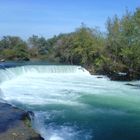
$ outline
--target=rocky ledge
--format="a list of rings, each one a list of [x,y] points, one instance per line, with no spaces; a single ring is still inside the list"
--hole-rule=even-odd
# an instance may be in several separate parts
[[[44,140],[41,136],[32,129],[31,124],[31,120],[29,116],[29,113],[12,106],[8,104],[4,103],[0,103],[0,140]]]

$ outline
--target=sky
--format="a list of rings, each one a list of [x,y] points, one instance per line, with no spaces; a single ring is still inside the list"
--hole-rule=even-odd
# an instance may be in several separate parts
[[[26,39],[34,34],[48,38],[52,37],[61,33],[66,33],[74,31],[76,28],[80,27],[81,23],[83,23],[92,28],[97,27],[102,31],[105,31],[105,24],[108,17],[113,17],[116,13],[120,18],[125,12],[127,8],[129,11],[133,11],[138,7],[140,7],[140,0],[0,0],[0,37],[7,35],[19,36]]]

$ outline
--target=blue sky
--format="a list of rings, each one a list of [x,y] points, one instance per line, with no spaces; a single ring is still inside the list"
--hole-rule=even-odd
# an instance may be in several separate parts
[[[140,1],[138,0],[0,0],[0,37],[6,35],[16,35],[26,39],[30,36],[34,34],[48,38],[58,34],[61,33],[65,33],[74,31],[75,29],[76,28],[80,26],[82,22],[86,24],[87,26],[91,27],[95,27],[95,26],[99,27],[102,31],[105,31],[105,25],[107,17],[111,17],[116,14],[120,16],[122,16],[125,12],[125,11],[127,7],[130,11],[134,11],[136,7],[140,7]]]

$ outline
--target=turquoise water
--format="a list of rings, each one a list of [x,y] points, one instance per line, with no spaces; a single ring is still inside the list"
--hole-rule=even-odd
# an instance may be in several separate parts
[[[88,71],[81,67],[77,66],[57,66],[53,65],[47,66],[37,66],[23,66],[14,68],[10,68],[5,70],[0,70],[0,80],[1,98],[8,102],[24,109],[33,111],[35,113],[35,117],[33,121],[35,129],[41,133],[45,140],[140,140],[140,88],[132,86],[124,85],[129,82],[118,82],[110,81],[107,77],[99,78],[96,76],[90,75]],[[139,81],[135,82],[130,82],[139,84],[140,82]]]

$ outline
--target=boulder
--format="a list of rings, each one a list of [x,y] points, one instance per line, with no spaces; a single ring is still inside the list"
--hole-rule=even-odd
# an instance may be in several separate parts
[[[45,140],[36,132],[35,131],[31,126],[31,121],[29,113],[30,113],[12,106],[8,104],[4,103],[0,103],[0,140]]]

